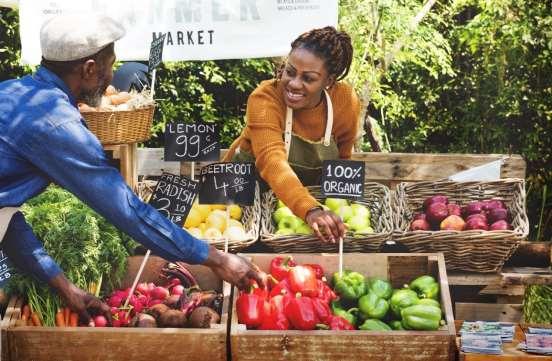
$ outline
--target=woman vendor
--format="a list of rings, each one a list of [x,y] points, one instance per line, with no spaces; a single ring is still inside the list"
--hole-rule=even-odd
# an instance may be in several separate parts
[[[360,108],[358,99],[352,87],[340,81],[347,75],[351,65],[353,49],[350,36],[331,27],[325,27],[306,32],[292,42],[291,49],[286,62],[278,72],[276,79],[264,81],[249,96],[246,113],[247,124],[242,133],[231,146],[224,160],[245,161],[254,160],[260,175],[279,199],[283,202],[298,216],[305,220],[322,241],[334,242],[345,234],[346,229],[340,217],[322,207],[305,186],[319,185],[322,160],[350,158],[357,133]]]

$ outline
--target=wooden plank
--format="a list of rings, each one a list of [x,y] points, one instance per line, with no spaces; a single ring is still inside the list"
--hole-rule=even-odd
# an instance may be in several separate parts
[[[499,284],[501,281],[501,275],[497,273],[480,273],[457,271],[448,271],[448,278],[450,285],[457,286],[486,286],[490,284]]]
[[[521,267],[503,269],[502,276],[502,285],[552,285],[552,270],[549,268]]]
[[[534,267],[548,267],[551,265],[552,247],[552,242],[542,242],[522,241],[510,259],[505,262],[505,267],[525,267],[529,266]]]
[[[474,321],[476,320],[487,321],[516,322],[520,322],[522,318],[522,304],[501,304],[479,303],[469,303],[455,302],[455,318],[460,319]]]
[[[428,260],[427,256],[414,256],[410,257],[398,256],[389,256],[387,269],[388,275],[388,280],[390,281],[394,288],[402,288],[406,284],[407,284],[415,278],[428,273]]]
[[[390,264],[401,264],[396,260],[389,261],[389,257],[424,257],[424,268],[437,272],[433,276],[440,280],[442,295],[448,302],[442,302],[448,325],[437,331],[396,331],[390,332],[356,331],[339,332],[318,330],[312,331],[270,331],[246,330],[244,326],[238,324],[235,309],[236,296],[234,297],[230,327],[231,357],[233,361],[316,360],[334,360],[359,359],[371,361],[382,360],[421,361],[454,360],[455,352],[454,336],[455,331],[443,255],[431,254],[346,254],[344,261],[345,268],[361,272],[368,276],[387,274],[383,277],[390,278],[388,271]],[[330,275],[337,270],[338,257],[334,254],[293,254],[294,259],[299,263],[318,263],[324,267],[326,275]],[[266,271],[270,261],[275,255],[271,254],[246,254],[262,269]],[[428,262],[440,262],[440,267],[428,266]],[[400,274],[393,269],[392,273]],[[234,288],[234,295],[238,293]]]
[[[521,285],[511,285],[503,286],[499,284],[491,284],[481,289],[480,294],[502,295],[503,296],[523,296],[525,291],[525,286]]]

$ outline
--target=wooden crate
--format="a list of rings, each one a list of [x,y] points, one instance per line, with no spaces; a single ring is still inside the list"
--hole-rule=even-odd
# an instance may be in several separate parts
[[[231,354],[233,361],[317,360],[414,361],[422,361],[455,360],[455,328],[443,254],[367,254],[351,253],[344,256],[344,268],[358,271],[369,277],[376,276],[388,279],[395,287],[399,287],[423,274],[430,274],[439,280],[441,288],[441,303],[444,310],[447,324],[437,331],[397,331],[387,332],[365,331],[327,331],[323,330],[309,331],[277,331],[247,330],[244,325],[238,323],[235,308],[237,289],[233,290],[233,304],[230,331]],[[334,254],[291,254],[298,263],[318,263],[325,269],[327,278],[338,269],[338,256]],[[246,254],[263,270],[268,270],[270,261],[276,254]]]
[[[226,342],[228,315],[231,288],[229,284],[221,282],[206,266],[188,266],[203,289],[215,289],[223,292],[224,298],[221,322],[210,329],[160,328],[99,328],[77,327],[16,327],[14,322],[2,329],[2,360],[19,361],[108,361],[197,360],[227,360],[227,346]],[[141,278],[142,282],[156,281],[159,271],[166,261],[156,257],[151,257]],[[128,274],[122,284],[123,287],[129,287],[143,257],[130,257],[129,262]],[[16,306],[12,314],[18,314],[19,310]],[[13,322],[19,317],[12,317]]]

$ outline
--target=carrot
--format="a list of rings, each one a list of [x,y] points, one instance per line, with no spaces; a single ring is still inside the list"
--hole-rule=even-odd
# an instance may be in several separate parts
[[[69,326],[70,322],[70,317],[71,311],[69,307],[64,307],[66,308],[63,308],[64,317],[65,325],[68,326]]]
[[[70,316],[70,320],[69,325],[71,327],[77,327],[78,325],[78,318],[79,318],[77,313],[71,312]]]
[[[55,325],[58,327],[64,327],[66,326],[63,311],[59,309],[55,316]]]
[[[35,326],[42,326],[42,323],[39,317],[38,313],[34,312],[31,313],[31,319],[34,327]]]
[[[30,313],[30,309],[28,304],[25,304],[23,307],[22,311],[21,318],[23,321],[27,321],[29,319]]]

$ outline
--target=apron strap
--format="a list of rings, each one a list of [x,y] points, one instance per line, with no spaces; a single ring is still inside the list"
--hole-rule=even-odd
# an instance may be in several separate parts
[[[327,107],[327,116],[326,127],[324,136],[323,141],[324,146],[329,146],[331,142],[331,134],[333,126],[333,106],[328,92],[324,89]],[[291,144],[293,113],[292,109],[290,107],[286,107],[286,115],[285,124],[284,139],[286,154],[289,158],[290,143]]]
[[[20,208],[18,207],[3,207],[5,208],[0,208],[0,242],[2,241],[8,228],[10,222],[14,214],[20,210]]]

